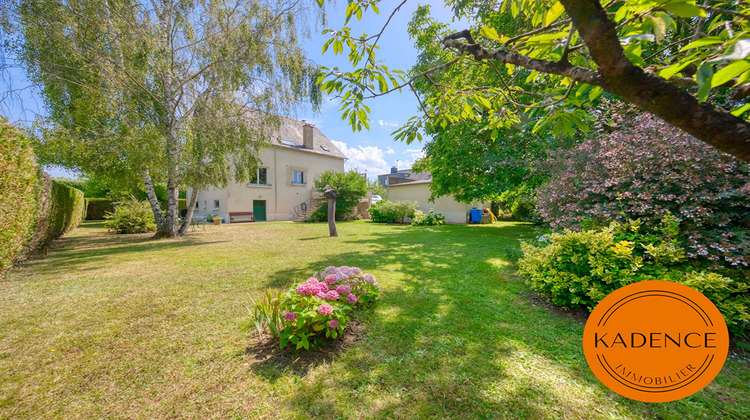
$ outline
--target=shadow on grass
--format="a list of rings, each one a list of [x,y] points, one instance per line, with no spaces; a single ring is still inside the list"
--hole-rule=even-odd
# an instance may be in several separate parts
[[[598,384],[586,367],[580,344],[582,325],[574,320],[554,314],[528,300],[529,290],[520,280],[499,272],[498,260],[505,247],[518,247],[520,238],[531,237],[527,226],[505,226],[483,227],[445,226],[376,232],[364,239],[343,237],[344,243],[366,245],[367,253],[343,253],[290,270],[278,271],[278,278],[286,279],[297,273],[309,274],[329,265],[350,265],[401,280],[388,281],[375,308],[360,312],[359,317],[367,326],[366,337],[347,356],[336,359],[341,374],[335,381],[309,380],[297,387],[292,402],[298,413],[318,412],[325,417],[346,417],[340,406],[326,403],[324,389],[332,387],[351,398],[351,402],[375,417],[545,417],[553,414],[585,416],[587,408],[575,405],[576,396],[562,395],[549,386],[556,374],[563,374],[592,386]],[[273,382],[284,373],[307,374],[315,363],[298,372],[279,362],[258,365],[255,372]],[[536,381],[532,372],[519,378],[514,366],[540,360],[550,365],[552,372],[539,371],[545,378]]]

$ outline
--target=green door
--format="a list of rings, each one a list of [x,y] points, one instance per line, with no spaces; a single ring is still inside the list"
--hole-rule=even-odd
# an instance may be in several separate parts
[[[266,200],[253,200],[253,210],[254,216],[256,221],[266,221]]]

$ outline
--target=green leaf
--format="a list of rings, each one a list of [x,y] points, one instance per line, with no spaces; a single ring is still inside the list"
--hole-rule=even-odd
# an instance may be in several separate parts
[[[568,32],[562,31],[557,33],[549,34],[542,34],[536,35],[529,37],[528,41],[529,43],[543,41],[547,41],[559,39],[567,37]]]
[[[673,2],[662,5],[661,7],[677,16],[686,18],[699,16],[702,17],[706,17],[707,15],[705,11],[697,7],[694,4]]]
[[[482,26],[480,29],[480,34],[486,38],[491,39],[496,41],[500,41],[501,38],[495,29],[491,27],[487,26]]]
[[[593,101],[600,96],[603,92],[603,88],[602,88],[598,86],[594,86],[589,93],[589,101]]]
[[[550,7],[545,15],[544,20],[544,24],[545,26],[549,25],[559,18],[565,10],[562,4],[558,0]]]
[[[715,73],[711,82],[711,87],[716,87],[728,82],[735,77],[744,72],[750,70],[750,61],[746,60],[739,60],[741,61],[736,61],[726,66],[719,70]]]
[[[703,63],[698,69],[696,76],[696,80],[698,84],[698,88],[697,97],[700,102],[704,102],[707,100],[711,87],[711,80],[713,76],[713,66],[707,63]]]
[[[750,108],[750,104],[746,104],[744,105],[736,108],[731,111],[731,114],[734,116],[739,117]]]
[[[709,45],[719,44],[725,42],[721,38],[717,37],[705,37],[694,41],[683,47],[680,51],[685,51],[696,48]]]
[[[662,18],[660,17],[650,16],[654,26],[654,32],[655,38],[657,43],[661,43],[661,40],[666,36],[667,22]]]

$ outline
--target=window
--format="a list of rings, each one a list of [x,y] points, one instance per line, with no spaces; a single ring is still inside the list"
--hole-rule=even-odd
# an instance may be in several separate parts
[[[293,175],[292,184],[299,184],[297,185],[305,184],[305,181],[304,172],[300,171],[293,171]]]
[[[196,201],[195,205],[195,209],[199,209],[199,201]]]
[[[267,168],[263,167],[260,167],[256,169],[256,174],[251,178],[250,183],[250,184],[255,185],[268,185],[267,172]]]
[[[214,200],[214,209],[219,209],[220,207],[220,200]]]

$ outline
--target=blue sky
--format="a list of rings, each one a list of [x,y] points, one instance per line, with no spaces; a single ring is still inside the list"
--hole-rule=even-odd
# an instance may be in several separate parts
[[[292,118],[304,119],[318,127],[348,158],[345,169],[355,169],[368,174],[368,178],[375,179],[378,174],[386,173],[395,164],[401,169],[410,167],[421,154],[422,144],[417,142],[410,145],[393,140],[392,132],[405,123],[408,118],[419,113],[418,104],[412,93],[404,90],[371,100],[366,104],[372,109],[370,131],[353,132],[346,122],[340,120],[338,100],[326,97],[319,113],[313,113],[309,106],[300,110]],[[416,51],[405,29],[419,3],[415,1],[406,3],[394,17],[379,42],[378,59],[385,61],[389,68],[407,70],[415,63]],[[353,35],[378,33],[392,11],[401,1],[384,0],[380,4],[380,16],[369,11],[360,22],[353,18],[349,23]],[[323,44],[330,38],[326,35],[321,35],[321,26],[305,44],[309,59],[322,66],[331,67],[349,68],[346,56],[334,56],[330,49],[325,55],[321,53]],[[2,113],[12,121],[33,119],[34,115],[41,112],[42,102],[30,89],[21,91],[22,103],[16,103],[14,108],[3,109]],[[327,5],[328,28],[338,29],[344,26],[344,12],[347,2]],[[443,22],[451,23],[452,14],[439,2],[432,2],[433,15]],[[19,71],[13,71],[13,86],[17,88],[28,86],[28,82]],[[52,176],[76,177],[75,175],[61,168],[46,168]],[[452,23],[458,29],[464,29],[466,25]]]

